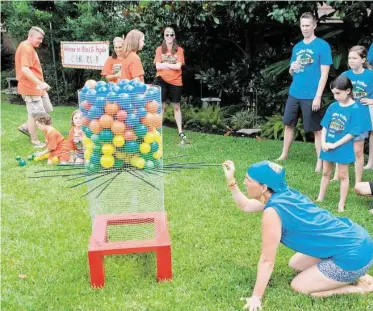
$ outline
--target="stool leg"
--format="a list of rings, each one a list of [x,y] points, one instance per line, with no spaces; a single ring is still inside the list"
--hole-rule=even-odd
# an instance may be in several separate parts
[[[157,248],[156,254],[157,268],[157,280],[159,281],[172,279],[172,267],[171,250],[171,246],[164,246]]]
[[[104,286],[105,282],[104,258],[100,253],[96,252],[92,252],[88,251],[89,267],[90,270],[91,286],[95,288],[101,288]]]

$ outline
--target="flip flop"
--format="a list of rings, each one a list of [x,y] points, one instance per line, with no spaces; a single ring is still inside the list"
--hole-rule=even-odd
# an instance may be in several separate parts
[[[17,128],[18,130],[19,131],[29,137],[30,137],[30,133],[29,133],[28,129],[26,129],[22,126],[21,126]]]

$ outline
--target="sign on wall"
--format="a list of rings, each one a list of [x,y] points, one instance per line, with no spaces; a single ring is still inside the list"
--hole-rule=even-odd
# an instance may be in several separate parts
[[[106,60],[109,56],[109,41],[91,42],[77,42],[61,41],[61,51],[62,63],[63,67],[72,68],[97,69],[102,69]]]

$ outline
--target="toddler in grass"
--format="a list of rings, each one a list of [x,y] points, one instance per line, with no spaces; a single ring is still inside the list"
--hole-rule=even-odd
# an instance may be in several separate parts
[[[49,153],[48,164],[53,164],[52,159],[56,158],[58,159],[57,163],[65,164],[69,161],[70,157],[69,152],[66,141],[62,134],[56,129],[52,125],[52,120],[50,116],[46,113],[39,113],[32,115],[35,121],[38,128],[39,129],[44,132],[45,136],[45,140],[48,148],[34,155],[39,157]]]
[[[70,156],[69,163],[82,164],[84,163],[84,159],[83,140],[84,135],[82,130],[82,126],[81,113],[79,110],[75,110],[71,116],[71,127],[67,141]]]
[[[340,75],[331,83],[330,87],[336,101],[329,106],[321,122],[322,127],[320,160],[323,160],[323,174],[320,186],[320,190],[317,201],[323,201],[326,193],[332,171],[333,163],[339,164],[340,193],[340,197],[338,205],[338,211],[341,212],[344,210],[349,184],[348,164],[355,162],[355,156],[353,142],[353,138],[361,134],[360,110],[358,105],[355,103],[352,92],[353,88],[352,83],[345,75]]]

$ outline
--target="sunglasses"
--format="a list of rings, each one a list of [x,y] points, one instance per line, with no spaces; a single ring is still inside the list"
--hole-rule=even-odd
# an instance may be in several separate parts
[[[165,37],[174,37],[174,34],[165,34]]]

